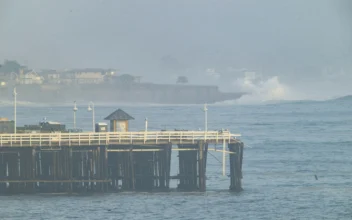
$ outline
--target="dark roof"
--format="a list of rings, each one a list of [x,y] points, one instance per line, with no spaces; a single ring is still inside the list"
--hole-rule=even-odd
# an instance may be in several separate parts
[[[134,118],[122,110],[120,109],[116,110],[116,111],[112,113],[103,120],[133,120]]]

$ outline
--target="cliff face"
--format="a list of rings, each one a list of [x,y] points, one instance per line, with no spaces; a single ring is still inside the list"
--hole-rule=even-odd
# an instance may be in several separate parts
[[[44,103],[65,102],[80,101],[111,102],[138,103],[180,104],[196,104],[211,103],[239,98],[243,94],[239,93],[221,93],[216,86],[203,86],[181,85],[153,84],[149,83],[132,83],[128,84],[101,84],[71,85],[73,86],[65,85],[60,86],[56,85],[51,86],[45,85],[17,85],[18,99],[20,101],[24,101]],[[8,93],[6,97],[11,97]]]

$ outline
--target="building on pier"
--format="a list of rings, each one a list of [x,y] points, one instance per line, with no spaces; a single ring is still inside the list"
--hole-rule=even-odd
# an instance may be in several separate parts
[[[0,133],[13,133],[14,131],[14,121],[11,121],[6,118],[0,118]]]
[[[129,125],[128,121],[130,120],[134,120],[134,118],[122,110],[120,109],[118,109],[112,113],[103,120],[109,120],[110,122],[110,131],[115,132],[119,131],[123,132],[127,132],[129,127]]]

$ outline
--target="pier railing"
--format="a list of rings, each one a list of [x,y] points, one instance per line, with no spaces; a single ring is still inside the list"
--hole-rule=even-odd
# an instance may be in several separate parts
[[[151,131],[146,132],[104,132],[64,133],[36,133],[14,134],[0,134],[0,147],[29,147],[52,146],[80,146],[103,145],[113,145],[136,144],[161,144],[165,143],[182,144],[193,144],[201,140],[216,144],[225,142],[229,143],[236,142],[236,138],[240,137],[240,134],[232,134],[228,131]]]

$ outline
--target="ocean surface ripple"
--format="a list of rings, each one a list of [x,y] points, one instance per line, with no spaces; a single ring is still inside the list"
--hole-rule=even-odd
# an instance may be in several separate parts
[[[352,116],[351,112],[352,100],[344,99],[339,101],[278,103],[274,104],[246,106],[232,105],[208,105],[208,128],[217,130],[222,128],[229,129],[233,133],[241,133],[245,146],[243,170],[244,174],[243,183],[244,190],[239,193],[228,192],[229,178],[221,175],[221,164],[215,159],[222,156],[213,152],[208,158],[207,171],[207,193],[183,193],[179,192],[159,193],[131,193],[80,195],[20,195],[0,197],[0,219],[156,219],[317,219],[352,219]],[[96,106],[96,121],[103,121],[103,118],[117,108],[121,108],[137,119],[130,122],[130,130],[144,130],[144,117],[148,117],[149,130],[170,129],[192,129],[196,130],[204,128],[204,114],[201,106],[110,106]],[[18,125],[36,124],[45,117],[51,121],[60,121],[69,127],[73,126],[73,115],[72,106],[35,106],[19,105],[17,115]],[[91,129],[91,112],[86,111],[88,103],[78,103],[77,125],[86,130]],[[1,107],[0,117],[12,118],[13,110],[11,106]],[[177,174],[177,155],[173,152],[171,175]],[[171,186],[175,189],[177,182],[172,182]],[[227,163],[227,174],[229,169]]]

